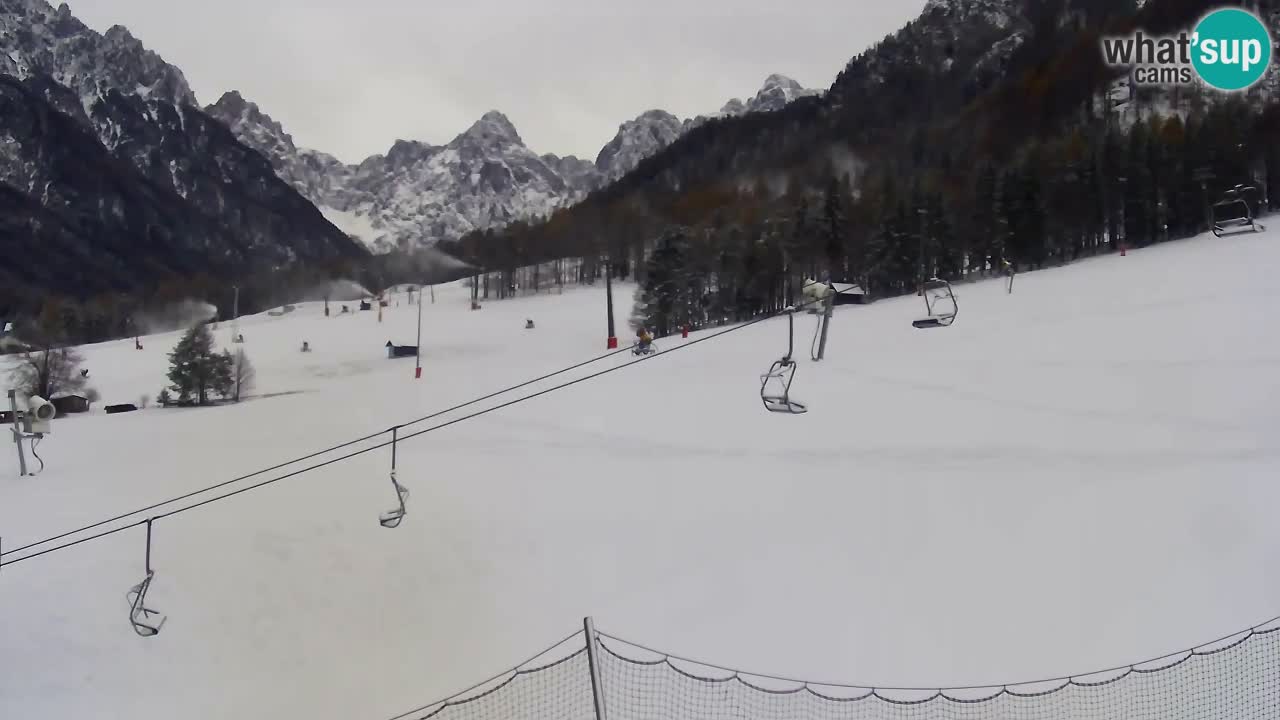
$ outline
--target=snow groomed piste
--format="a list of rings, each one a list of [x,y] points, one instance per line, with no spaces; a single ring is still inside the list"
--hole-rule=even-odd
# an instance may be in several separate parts
[[[1270,232],[1168,244],[1027,275],[1012,296],[1001,281],[955,285],[952,298],[967,310],[946,332],[917,331],[919,296],[836,311],[827,361],[802,367],[806,414],[762,412],[759,373],[798,316],[761,322],[684,352],[671,352],[716,331],[663,340],[660,356],[622,372],[629,354],[597,361],[609,372],[586,382],[591,366],[539,377],[597,356],[603,300],[594,288],[487,305],[471,313],[463,291],[424,307],[423,380],[382,350],[385,342],[413,342],[417,307],[328,318],[307,303],[286,315],[243,318],[238,328],[259,369],[260,397],[236,406],[59,420],[41,450],[50,467],[34,479],[3,468],[4,614],[0,642],[24,663],[0,673],[0,714],[22,718],[109,712],[144,718],[249,716],[382,717],[455,690],[588,612],[655,644],[798,677],[923,679],[968,686],[998,678],[1045,677],[1151,654],[1274,615],[1275,490],[1278,347],[1262,328],[1278,292],[1265,279],[1280,257]],[[365,452],[156,523],[152,558],[144,558],[144,525],[26,562],[14,548],[345,442],[301,466]],[[107,403],[156,391],[176,334],[83,348]],[[396,486],[388,489],[389,434],[352,439],[531,378],[514,405],[503,395],[437,416],[435,434],[396,443]],[[159,634],[142,642],[128,628],[127,590],[155,571],[141,607],[168,615]],[[381,526],[401,487],[412,492],[395,533]],[[109,530],[205,500],[201,495],[95,529]],[[291,464],[225,490],[296,472]],[[1268,677],[1250,658],[1240,678]],[[744,698],[764,718],[778,711]],[[698,701],[698,717],[722,711]]]

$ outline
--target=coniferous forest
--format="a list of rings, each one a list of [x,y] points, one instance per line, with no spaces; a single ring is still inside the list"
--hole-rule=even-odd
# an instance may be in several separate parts
[[[537,222],[472,234],[445,249],[500,278],[504,288],[515,269],[560,258],[580,258],[587,280],[610,268],[615,277],[641,281],[637,320],[668,334],[683,324],[699,325],[744,319],[794,303],[805,277],[854,282],[876,298],[914,292],[923,278],[967,279],[994,273],[1006,262],[1023,272],[1102,253],[1190,236],[1209,229],[1212,204],[1236,184],[1256,185],[1264,213],[1280,182],[1280,95],[1274,73],[1249,92],[1229,95],[1202,87],[1132,88],[1100,58],[1100,37],[1132,31],[1172,32],[1191,25],[1214,3],[1188,0],[1151,0],[1139,11],[1132,2],[1037,0],[1023,4],[1021,43],[991,42],[1008,33],[978,16],[956,31],[952,18],[927,14],[850,62],[826,96],[799,100],[783,110],[706,123],[579,205]],[[1273,19],[1272,2],[1248,2],[1249,8]]]

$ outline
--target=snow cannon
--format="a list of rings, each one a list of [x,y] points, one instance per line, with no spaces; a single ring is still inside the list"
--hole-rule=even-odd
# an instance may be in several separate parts
[[[56,415],[56,408],[51,402],[37,395],[33,395],[28,398],[28,411],[24,417],[25,432],[35,434],[47,434],[51,432],[51,422]]]
[[[807,279],[802,286],[802,294],[809,313],[823,312],[822,303],[834,289],[827,283],[822,283],[812,279]]]

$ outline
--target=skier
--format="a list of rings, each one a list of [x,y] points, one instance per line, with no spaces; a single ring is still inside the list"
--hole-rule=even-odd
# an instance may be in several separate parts
[[[642,326],[637,332],[638,343],[637,348],[638,354],[643,354],[649,352],[653,341],[653,337],[646,327]]]
[[[534,329],[535,327],[534,321],[531,319],[527,319],[525,328],[528,329]]]

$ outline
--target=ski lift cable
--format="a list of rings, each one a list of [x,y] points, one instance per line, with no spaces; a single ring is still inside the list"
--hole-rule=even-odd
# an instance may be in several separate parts
[[[360,438],[263,469],[229,480],[203,488],[141,508],[51,537],[0,553],[1,557],[46,544],[142,513],[152,510],[255,477],[347,447],[375,438],[386,433],[384,431]]]
[[[710,341],[794,311],[808,303],[801,303],[745,322],[735,326],[688,342],[659,354],[646,356],[584,376],[402,436],[395,441],[385,441],[312,465],[157,515],[148,520],[160,520],[223,500],[377,450],[500,410],[585,382],[682,350]],[[147,519],[58,545],[5,562],[0,562],[1,568],[108,536],[129,528],[146,525]],[[116,518],[98,522],[80,529],[5,552],[6,555],[42,545],[143,512],[180,501],[173,499]],[[188,493],[182,500],[270,471],[262,471],[203,490]],[[458,406],[464,407],[538,381],[534,380]],[[574,366],[579,367],[630,349],[624,348]],[[281,464],[278,468],[296,464],[297,460]],[[547,376],[548,378],[573,368],[567,368]],[[313,454],[309,457],[325,454],[333,449]],[[381,436],[385,431],[363,439]],[[445,410],[435,414],[437,416],[451,411]],[[360,441],[353,441],[340,447],[348,446]]]
[[[274,465],[269,467],[172,498],[54,536],[0,553],[0,558],[52,542],[178,502],[250,479],[382,436],[394,430],[411,426],[522,388],[616,355],[626,349],[619,349],[519,384],[507,387],[489,394],[381,431]]]

